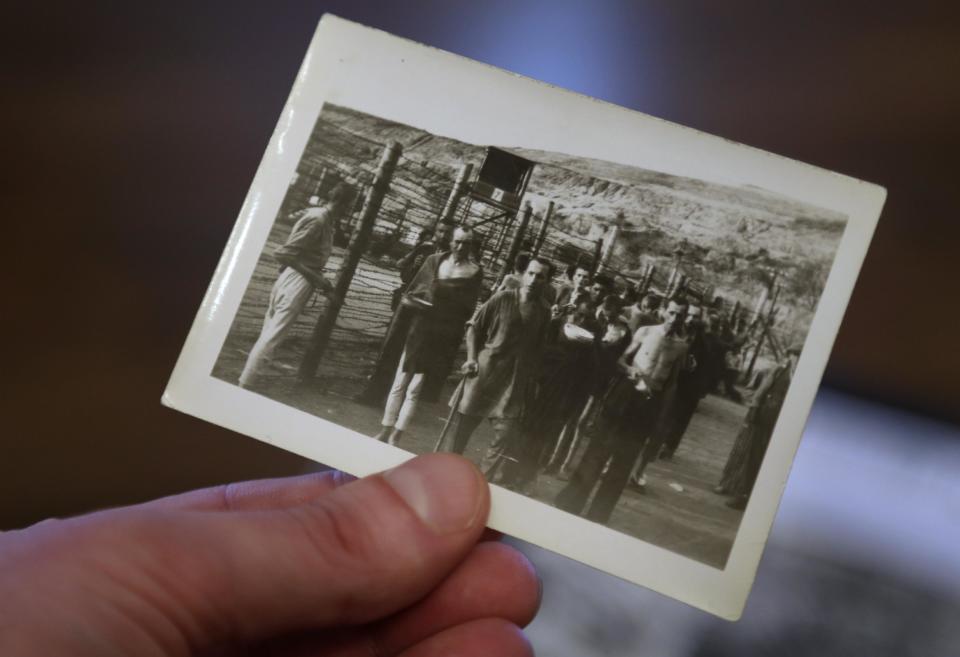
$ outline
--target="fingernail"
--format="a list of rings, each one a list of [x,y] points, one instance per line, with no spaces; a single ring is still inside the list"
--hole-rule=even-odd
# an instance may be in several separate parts
[[[479,517],[485,496],[486,483],[475,466],[461,457],[442,454],[434,454],[416,458],[385,472],[383,476],[387,483],[398,493],[421,520],[438,534],[446,534],[460,532],[476,525],[481,521]]]

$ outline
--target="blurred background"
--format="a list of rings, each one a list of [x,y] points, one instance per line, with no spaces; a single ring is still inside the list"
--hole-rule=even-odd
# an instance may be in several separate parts
[[[411,2],[149,3],[15,3],[5,11],[4,66],[2,201],[8,229],[0,243],[5,297],[0,456],[0,529],[20,527],[45,517],[128,503],[223,481],[299,472],[310,465],[298,457],[161,407],[160,396],[322,12],[327,12],[691,127],[886,186],[890,195],[837,341],[744,620],[733,625],[533,547],[520,544],[545,575],[544,609],[529,631],[540,655],[956,655],[960,609],[960,377],[957,247],[960,233],[954,210],[960,111],[960,13],[948,3],[688,2],[422,2]]]

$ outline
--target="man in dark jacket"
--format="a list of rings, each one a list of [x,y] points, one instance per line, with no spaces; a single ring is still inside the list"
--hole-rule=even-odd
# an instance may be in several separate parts
[[[394,311],[391,321],[380,347],[376,365],[364,389],[357,398],[359,402],[378,406],[384,404],[392,385],[414,315],[410,307],[399,303],[401,298],[429,255],[447,252],[450,248],[454,225],[446,223],[440,223],[433,238],[415,247],[411,252],[397,263],[400,270],[401,283],[394,293],[392,306]],[[422,400],[435,400],[438,386],[431,384],[435,378],[444,379],[444,375],[437,377],[426,377],[420,396]]]
[[[401,303],[409,307],[412,315],[403,350],[387,400],[378,439],[397,445],[410,424],[427,375],[440,373],[445,376],[448,363],[452,362],[463,337],[465,325],[475,309],[483,279],[483,269],[470,258],[474,236],[471,229],[460,227],[454,233],[449,252],[430,255],[424,261],[419,271],[410,281]]]
[[[803,343],[797,342],[787,349],[785,360],[766,373],[754,396],[723,473],[723,479],[715,492],[729,493],[734,496],[727,502],[727,506],[739,510],[744,510],[752,491],[793,376]]]

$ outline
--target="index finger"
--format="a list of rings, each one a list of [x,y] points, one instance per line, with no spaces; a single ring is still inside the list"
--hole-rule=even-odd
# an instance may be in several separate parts
[[[279,509],[298,506],[322,496],[355,479],[355,477],[337,470],[330,470],[293,477],[265,479],[225,484],[158,499],[141,505],[145,507],[192,511],[247,511]]]

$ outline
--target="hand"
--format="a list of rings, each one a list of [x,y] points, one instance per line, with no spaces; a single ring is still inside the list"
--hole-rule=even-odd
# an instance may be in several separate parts
[[[480,542],[489,508],[489,490],[475,466],[459,456],[435,454],[417,458],[387,472],[352,481],[338,472],[230,485],[66,520],[49,520],[27,529],[0,534],[0,654],[26,656],[251,654],[288,655],[401,655],[405,657],[466,656],[524,656],[533,654],[518,628],[531,620],[538,604],[538,583],[529,563],[513,549],[497,543]]]
[[[332,294],[334,289],[332,283],[328,279],[321,277],[319,281],[319,287],[321,294],[328,297]]]
[[[479,367],[477,360],[468,360],[461,366],[461,372],[464,376],[471,377],[478,375]]]
[[[551,315],[554,319],[560,316],[565,312],[567,312],[567,307],[554,304],[551,308]]]
[[[408,294],[404,294],[401,298],[401,304],[409,308],[422,311],[425,307],[431,305],[427,301],[418,297]]]

